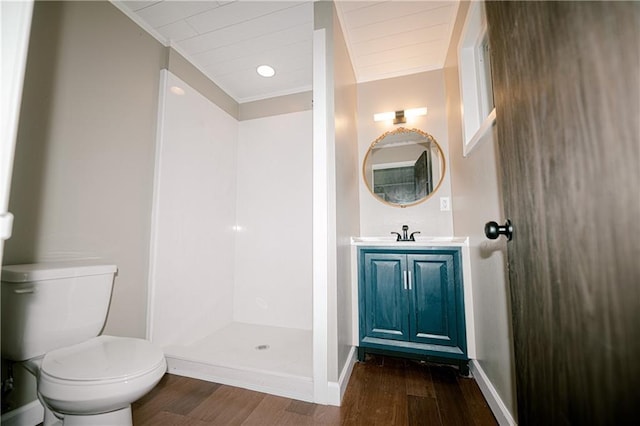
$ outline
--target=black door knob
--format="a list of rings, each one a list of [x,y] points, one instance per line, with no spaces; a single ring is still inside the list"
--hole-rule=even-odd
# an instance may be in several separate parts
[[[490,239],[497,239],[501,235],[506,236],[508,240],[511,240],[513,235],[513,227],[511,222],[508,218],[504,226],[501,226],[497,223],[493,221],[486,223],[484,230],[486,237]]]

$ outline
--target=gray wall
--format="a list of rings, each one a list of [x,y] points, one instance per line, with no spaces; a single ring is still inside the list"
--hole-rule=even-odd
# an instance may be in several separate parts
[[[319,101],[313,108],[326,108],[326,139],[320,142],[326,144],[326,164],[320,164],[314,158],[314,167],[327,167],[327,259],[322,271],[314,271],[314,279],[326,275],[327,285],[327,379],[331,382],[337,382],[350,350],[351,332],[350,326],[351,310],[351,280],[350,237],[359,234],[359,217],[357,155],[357,98],[355,78],[333,2],[320,1],[314,4],[314,28],[325,30],[326,46],[325,59],[326,87],[314,87],[314,95],[322,99],[326,95],[326,105]],[[325,324],[318,328],[314,322],[314,333],[322,333]],[[320,278],[314,285],[314,291],[322,287]],[[324,200],[320,206],[314,206],[315,211],[325,207]],[[322,304],[314,300],[314,307]]]
[[[330,380],[337,380],[348,359],[352,341],[351,318],[351,293],[352,289],[351,276],[351,254],[350,237],[360,235],[359,188],[359,180],[357,122],[357,91],[356,81],[343,33],[334,8],[333,17],[334,81],[335,111],[336,210],[337,256],[336,268],[337,274],[336,302],[337,306],[337,363],[336,376],[329,375]]]
[[[401,127],[408,128],[416,128],[432,135],[445,153],[445,163],[448,163],[448,136],[444,80],[444,74],[441,69],[404,76],[362,83],[358,85],[358,123],[359,169],[363,163],[368,150],[372,143],[384,133]],[[370,192],[365,183],[364,179],[360,177],[360,227],[363,236],[388,236],[391,231],[400,232],[404,223],[409,226],[410,231],[420,231],[422,236],[451,236],[453,232],[452,216],[451,211],[440,211],[440,197],[451,197],[450,174],[446,165],[442,186],[422,203],[405,208],[394,207],[382,202]],[[427,107],[428,111],[427,115],[407,119],[407,124],[393,125],[390,121],[376,122],[372,119],[375,113],[412,108]]]
[[[118,335],[141,337],[145,336],[146,294],[157,101],[160,69],[166,65],[165,48],[107,2],[37,2],[35,6],[16,151],[10,207],[15,216],[14,232],[6,247],[5,264],[35,262],[68,258],[97,257],[114,261],[119,268],[105,332]]]
[[[270,116],[310,110],[312,109],[312,91],[307,92],[303,92],[243,103],[239,105],[239,121],[250,120]]]
[[[483,235],[484,224],[492,219],[503,224],[501,198],[496,159],[496,135],[490,131],[467,157],[463,157],[461,102],[458,73],[457,47],[462,25],[466,16],[469,3],[463,2],[460,7],[444,70],[446,90],[449,143],[449,158],[453,199],[453,219],[454,235],[469,236],[470,245],[477,357],[478,362],[514,419],[516,417],[515,380],[513,363],[508,282],[506,271],[506,239],[489,240]]]
[[[166,49],[108,2],[35,2],[34,13],[17,142],[9,209],[15,216],[13,235],[6,243],[4,264],[28,263],[69,258],[104,258],[118,264],[119,272],[115,284],[105,333],[125,336],[144,337],[146,324],[147,279],[157,101],[160,69],[166,65]],[[35,398],[33,383],[19,382],[12,398],[14,407]]]

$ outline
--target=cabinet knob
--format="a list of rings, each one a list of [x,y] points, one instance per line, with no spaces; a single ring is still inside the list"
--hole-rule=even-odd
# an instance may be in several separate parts
[[[513,234],[513,227],[511,222],[508,218],[505,225],[501,226],[497,223],[495,221],[491,221],[485,224],[484,232],[487,238],[492,239],[497,239],[500,235],[504,235],[509,241],[512,240]]]

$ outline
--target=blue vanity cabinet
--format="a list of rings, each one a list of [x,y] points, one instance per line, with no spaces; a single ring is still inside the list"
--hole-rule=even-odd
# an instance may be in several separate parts
[[[444,362],[451,361],[460,365],[466,369],[467,356],[461,254],[460,247],[360,247],[358,251],[359,271],[359,312],[360,334],[359,358],[363,360],[365,352],[392,352]]]
[[[362,282],[368,303],[361,305],[361,325],[366,332],[366,336],[374,338],[407,341],[410,335],[410,331],[406,289],[407,267],[407,255],[374,251],[363,253],[364,271],[364,278]]]

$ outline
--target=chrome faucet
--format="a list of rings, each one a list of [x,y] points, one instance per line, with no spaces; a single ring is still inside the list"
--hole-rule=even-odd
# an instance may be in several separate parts
[[[403,225],[402,228],[402,236],[400,233],[396,232],[391,232],[391,234],[393,234],[397,235],[396,241],[415,241],[415,237],[414,236],[415,234],[419,234],[421,232],[417,231],[413,232],[408,237],[408,229],[409,229],[408,225]]]

